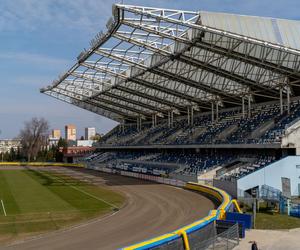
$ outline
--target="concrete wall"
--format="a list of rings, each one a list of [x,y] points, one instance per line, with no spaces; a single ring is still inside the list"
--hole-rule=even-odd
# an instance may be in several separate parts
[[[237,182],[232,180],[233,181],[218,179],[213,179],[213,186],[223,190],[229,194],[230,194],[232,198],[237,198]]]
[[[285,134],[282,138],[282,147],[285,148],[287,147],[296,148],[296,155],[300,155],[300,121],[298,121],[296,122],[288,128],[286,129]]]
[[[238,180],[238,190],[247,190],[251,188],[265,184],[269,186],[273,187],[282,191],[282,184],[281,177],[285,177],[290,179],[291,183],[291,196],[300,196],[298,187],[300,183],[300,156],[288,156],[257,171]]]
[[[198,180],[196,175],[185,175],[177,173],[170,173],[169,177],[172,179],[180,180],[186,182],[196,182],[197,184]]]

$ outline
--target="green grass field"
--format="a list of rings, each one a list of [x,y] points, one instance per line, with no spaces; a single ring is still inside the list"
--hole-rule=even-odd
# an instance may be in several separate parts
[[[299,228],[300,226],[300,219],[295,217],[293,217],[283,214],[274,214],[263,212],[259,213],[257,213],[256,222],[256,229],[268,229],[273,230],[282,229],[286,229]]]
[[[0,172],[0,243],[22,238],[36,234],[55,230],[81,222],[81,221],[106,214],[118,209],[124,203],[124,197],[120,194],[104,188],[85,183],[67,176],[56,173],[46,171],[30,170],[4,170]]]

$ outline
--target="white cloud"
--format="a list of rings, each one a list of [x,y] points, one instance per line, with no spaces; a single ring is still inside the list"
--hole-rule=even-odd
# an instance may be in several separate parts
[[[95,32],[95,30],[99,30],[99,25],[103,24],[102,17],[107,18],[107,16],[111,15],[111,5],[112,1],[106,0],[98,1],[100,0],[31,0],[1,0],[0,30],[36,30],[46,24],[48,25],[48,28],[54,27],[55,28],[59,27],[63,29],[76,29],[89,32]]]
[[[73,30],[77,31],[80,36],[84,34],[92,37],[97,32],[105,28],[106,22],[111,15],[111,8],[113,3],[122,1],[106,0],[12,0],[1,0],[0,31],[34,31],[44,29],[60,29],[66,32]],[[299,17],[299,11],[300,4],[299,0],[253,0],[249,1],[243,0],[201,0],[203,1],[193,0],[186,1],[154,0],[141,1],[133,0],[124,0],[124,3],[129,4],[170,8],[218,11],[232,12],[236,13],[256,15],[262,15],[287,18],[295,18]]]
[[[111,14],[111,7],[114,2],[122,2],[111,0],[12,0],[1,0],[0,30],[19,30],[23,29],[34,30],[39,29],[44,23],[52,27],[60,27],[63,29],[75,29],[89,33],[98,31],[105,26],[106,21]],[[299,4],[299,0],[253,0],[249,1],[241,0],[205,0],[175,1],[159,0],[138,1],[124,0],[124,3],[131,4],[149,6],[157,6],[171,8],[213,10],[231,10],[234,12],[248,12],[265,13],[268,15],[272,13],[287,16],[298,16]]]

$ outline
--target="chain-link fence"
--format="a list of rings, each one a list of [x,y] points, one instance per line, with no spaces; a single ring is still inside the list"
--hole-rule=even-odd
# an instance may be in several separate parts
[[[219,230],[215,223],[211,223],[206,226],[198,230],[188,234],[189,244],[191,250],[202,250],[206,249],[211,250],[230,250],[239,244],[239,228],[238,224],[235,224],[226,229]],[[182,238],[179,238],[168,243],[155,248],[153,249],[160,250],[185,250]]]
[[[182,239],[181,237],[177,239],[169,242],[169,243],[153,248],[153,249],[158,250],[185,250],[184,244]]]
[[[196,247],[201,243],[204,243],[201,249],[206,249],[205,241],[208,239],[215,237],[215,236],[217,233],[216,226],[214,222],[211,222],[211,223],[200,229],[189,234],[188,237],[191,249],[200,249]]]
[[[235,224],[228,229],[206,240],[204,240],[196,242],[194,241],[190,246],[192,250],[201,250],[205,249],[212,250],[230,250],[232,249],[239,244],[239,231],[238,224]]]

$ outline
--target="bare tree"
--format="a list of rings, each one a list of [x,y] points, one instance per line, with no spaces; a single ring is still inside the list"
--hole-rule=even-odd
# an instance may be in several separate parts
[[[39,151],[43,149],[47,144],[47,137],[49,133],[49,125],[48,121],[43,118],[33,118],[29,121],[25,123],[24,127],[20,132],[20,136],[22,148],[22,151],[25,156],[27,156],[27,160],[30,161],[32,158],[35,159]]]

